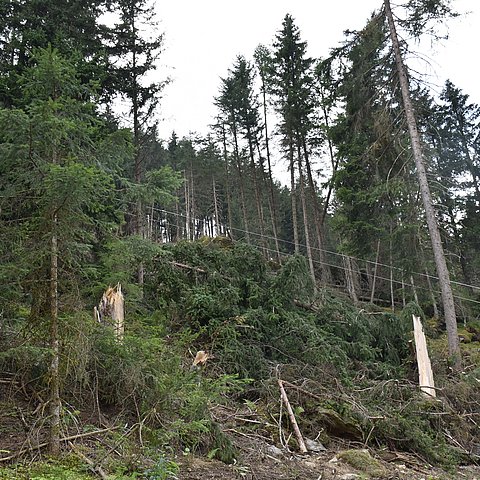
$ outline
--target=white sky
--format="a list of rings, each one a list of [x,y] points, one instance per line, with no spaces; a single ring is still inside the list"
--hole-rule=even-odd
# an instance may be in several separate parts
[[[161,57],[158,74],[162,78],[168,76],[173,80],[165,89],[159,112],[161,119],[159,130],[161,138],[167,139],[173,130],[181,137],[193,132],[206,134],[216,112],[212,99],[218,94],[221,77],[226,75],[238,54],[250,59],[257,45],[261,43],[270,46],[275,35],[280,28],[285,14],[290,13],[294,18],[303,39],[308,42],[309,55],[315,58],[327,56],[331,48],[337,46],[344,38],[343,31],[363,28],[371,12],[381,5],[381,0],[276,0],[245,0],[238,2],[227,0],[179,0],[161,1],[157,0],[155,8],[160,22],[159,29],[165,33],[165,50]],[[431,80],[441,86],[448,77],[476,102],[480,103],[479,68],[476,53],[478,47],[477,36],[480,29],[480,5],[477,0],[453,0],[452,5],[458,12],[471,12],[466,16],[450,20],[450,38],[441,45],[436,45],[432,58]]]

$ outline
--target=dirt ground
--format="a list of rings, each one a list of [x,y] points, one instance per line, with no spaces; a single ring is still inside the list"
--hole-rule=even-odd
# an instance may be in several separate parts
[[[480,480],[480,467],[472,466],[459,467],[455,472],[446,472],[427,464],[415,455],[400,452],[365,450],[364,445],[354,442],[347,442],[340,439],[333,440],[325,450],[317,453],[311,452],[302,455],[292,449],[283,448],[271,440],[276,437],[266,430],[251,409],[244,406],[233,411],[222,407],[215,409],[212,413],[232,442],[238,453],[236,462],[230,466],[216,460],[187,455],[178,456],[175,460],[180,466],[179,480],[232,480],[236,479],[255,480],[363,480],[371,478],[386,480]],[[368,468],[356,468],[342,459],[341,452],[346,450],[363,451],[384,473],[374,475]]]
[[[319,454],[309,454],[301,455],[290,452],[283,452],[274,456],[267,453],[272,447],[265,441],[249,439],[233,434],[232,439],[234,444],[241,453],[237,462],[230,466],[216,460],[210,460],[189,455],[174,459],[180,465],[179,480],[235,480],[239,479],[250,480],[365,480],[371,478],[386,480],[480,480],[480,468],[473,466],[460,467],[454,472],[445,472],[439,469],[424,464],[415,456],[402,453],[395,454],[388,452],[369,452],[385,469],[385,473],[380,476],[372,476],[364,471],[356,469],[337,457],[337,452],[333,450],[328,450]]]
[[[244,405],[234,409],[223,407],[219,407],[212,411],[212,415],[232,443],[237,453],[237,460],[231,465],[185,452],[180,453],[173,459],[181,468],[177,476],[179,480],[329,480],[366,480],[372,478],[395,480],[480,480],[480,466],[463,466],[452,472],[446,472],[428,465],[415,455],[402,452],[392,452],[384,450],[365,450],[363,445],[357,442],[333,439],[326,449],[318,442],[322,449],[315,453],[299,454],[294,447],[286,448],[274,441],[278,436],[264,417]],[[35,415],[28,415],[30,405],[25,401],[14,404],[0,401],[0,452],[15,452],[21,446],[28,445],[26,439],[32,426],[31,422]],[[356,468],[342,459],[342,452],[349,450],[362,451],[378,465],[382,473],[373,474],[366,468]],[[37,444],[45,440],[41,427],[37,430],[41,433],[34,439],[30,438],[30,443]],[[92,448],[87,440],[82,443],[85,449]]]

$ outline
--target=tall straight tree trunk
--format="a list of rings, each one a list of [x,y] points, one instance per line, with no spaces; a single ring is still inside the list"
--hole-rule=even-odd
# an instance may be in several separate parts
[[[329,130],[330,126],[328,113],[325,104],[325,98],[322,87],[320,94],[321,93],[322,100],[322,111],[326,128],[327,128],[327,142],[329,154],[330,159],[332,168],[332,174],[331,179],[328,186],[327,194],[325,199],[324,206],[321,219],[322,225],[324,225],[333,191],[333,187],[334,185],[333,181],[335,176],[338,169],[339,161],[339,156],[335,157],[332,141],[329,134]]]
[[[227,199],[227,205],[228,223],[230,238],[234,239],[233,231],[232,208],[232,200],[231,195],[230,180],[228,162],[228,153],[227,149],[226,136],[225,125],[226,124],[222,123],[222,134],[223,152],[224,158],[225,176],[225,180]]]
[[[378,267],[380,248],[380,240],[378,240],[377,244],[377,248],[375,262],[373,275],[372,286],[371,292],[370,303],[374,304],[375,293],[377,274]]]
[[[385,10],[389,26],[403,101],[412,147],[421,194],[432,245],[442,296],[448,340],[449,353],[452,358],[455,370],[460,371],[462,367],[461,353],[460,351],[454,300],[450,282],[450,278],[436,218],[427,177],[420,138],[410,94],[406,68],[404,64],[389,0],[384,0]]]
[[[51,241],[50,289],[50,313],[51,317],[50,334],[50,346],[52,353],[50,368],[50,419],[49,444],[49,450],[52,455],[58,455],[60,451],[60,412],[61,408],[60,391],[59,366],[59,344],[58,321],[58,242],[56,230],[57,226],[57,213],[53,213],[53,227]]]
[[[50,427],[48,441],[48,447],[50,454],[55,456],[60,453],[60,414],[61,410],[60,387],[60,373],[59,369],[60,355],[58,323],[58,240],[57,232],[58,218],[57,207],[55,204],[52,216],[51,251],[50,256],[50,317],[50,345],[52,358],[51,359],[49,377],[50,375]],[[52,158],[52,164],[57,164],[57,152],[55,147]]]
[[[281,262],[280,249],[279,247],[278,234],[276,222],[276,216],[275,203],[273,191],[273,181],[271,177],[265,170],[264,165],[263,159],[261,153],[259,142],[257,140],[256,144],[257,152],[259,156],[259,164],[262,175],[262,183],[266,186],[269,193],[267,196],[267,201],[271,222],[272,230],[275,246],[277,259],[280,264]]]
[[[189,183],[187,179],[186,171],[184,171],[184,186],[185,208],[185,238],[190,241],[190,211],[189,198],[190,200],[189,191]]]
[[[358,298],[355,278],[353,269],[352,260],[349,256],[343,255],[342,258],[344,266],[345,275],[346,283],[347,290],[354,304],[358,304]]]
[[[264,125],[266,154],[267,158],[268,176],[269,202],[269,206],[272,224],[272,228],[277,256],[278,262],[281,263],[280,248],[279,249],[277,222],[278,220],[274,191],[274,185],[272,172],[270,151],[269,142],[270,143],[267,119],[266,89],[264,75],[261,74],[263,103]]]
[[[213,178],[213,184],[214,216],[214,220],[215,224],[212,228],[212,237],[220,235],[220,221],[219,216],[218,201],[216,189],[216,184],[214,176]]]
[[[136,45],[134,45],[132,51],[132,64],[133,80],[132,84],[133,88],[132,97],[132,103],[133,125],[135,157],[134,174],[135,183],[140,184],[143,179],[143,168],[140,150],[140,128],[139,117],[140,111],[138,103],[138,87]],[[142,202],[139,198],[136,203],[135,220],[135,229],[134,233],[140,237],[144,237],[143,212],[143,207]],[[140,263],[137,268],[137,279],[139,284],[143,286],[144,280],[144,267],[143,263]],[[132,28],[133,38],[136,38],[136,34],[135,15],[132,7],[131,17],[132,19]]]
[[[250,160],[250,165],[254,187],[255,201],[259,220],[261,240],[260,244],[264,247],[264,255],[267,255],[268,251],[266,250],[267,244],[267,240],[265,234],[265,224],[263,207],[262,200],[260,193],[258,180],[257,175],[257,169],[255,164],[254,155],[254,147],[251,132],[249,127],[247,131]]]
[[[312,251],[310,242],[309,225],[305,193],[304,180],[303,168],[301,158],[301,148],[299,142],[298,147],[298,163],[299,177],[300,195],[303,218],[305,238],[305,242],[307,254],[308,263],[309,263],[310,272],[316,291],[316,282],[314,266],[313,261]]]
[[[321,278],[323,283],[327,284],[331,282],[331,274],[330,269],[327,264],[324,246],[325,242],[325,236],[322,227],[321,210],[317,195],[312,173],[308,150],[306,142],[305,136],[302,136],[302,144],[305,162],[307,173],[307,177],[312,199],[314,214],[314,222],[318,248],[318,255],[321,265]]]
[[[239,180],[240,191],[241,209],[242,214],[245,233],[245,237],[248,243],[250,243],[250,237],[249,226],[246,208],[244,180],[242,171],[242,167],[239,152],[237,131],[235,118],[232,123],[232,131],[234,139],[234,155],[237,172]],[[232,112],[232,119],[235,114],[236,113]]]
[[[294,242],[295,254],[300,254],[299,243],[298,227],[297,210],[297,200],[295,180],[295,167],[293,145],[293,141],[290,137],[289,146],[289,163],[290,169],[291,191],[291,198],[292,220]]]

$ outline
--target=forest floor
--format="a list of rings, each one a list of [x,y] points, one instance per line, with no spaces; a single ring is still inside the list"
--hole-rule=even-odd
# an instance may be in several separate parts
[[[230,465],[218,461],[192,455],[182,455],[174,460],[180,465],[178,480],[232,480],[236,479],[255,480],[351,480],[381,479],[387,480],[475,480],[480,479],[480,466],[461,466],[450,472],[431,466],[416,455],[403,452],[394,452],[387,450],[367,450],[363,444],[334,438],[325,449],[320,442],[313,442],[313,448],[322,451],[306,453],[302,455],[295,451],[272,444],[271,439],[261,434],[260,430],[252,431],[252,424],[246,426],[244,413],[238,410],[227,419],[223,411],[222,428],[229,437],[238,453],[237,461]]]
[[[212,409],[212,416],[231,442],[236,452],[236,460],[231,465],[186,451],[177,453],[171,460],[179,466],[176,476],[161,477],[127,476],[123,474],[108,474],[107,479],[146,478],[159,478],[185,480],[232,480],[236,479],[255,480],[363,480],[371,479],[400,480],[455,480],[459,479],[472,480],[480,479],[480,466],[460,466],[449,472],[433,467],[414,454],[384,450],[367,449],[360,442],[331,438],[326,449],[319,441],[306,439],[311,451],[306,454],[299,454],[290,440],[290,448],[274,444],[273,437],[277,435],[285,437],[288,432],[272,432],[279,426],[268,422],[264,416],[252,413],[252,407],[244,404],[234,405],[217,406]],[[36,431],[36,436],[32,438],[32,426],[33,412],[28,413],[28,402],[3,402],[0,406],[0,423],[1,427],[0,446],[1,458],[45,441],[45,429],[41,426]],[[6,469],[0,468],[0,479],[72,479],[100,478],[87,470],[81,476],[57,474],[42,475],[38,476],[15,466],[8,470],[8,462],[1,462]],[[81,452],[96,463],[102,456],[101,444],[108,445],[114,439],[99,435],[75,440],[75,452]],[[34,465],[39,459],[38,450],[27,453],[28,460],[22,465]],[[136,464],[147,463],[151,460],[139,453],[135,459]],[[112,466],[102,463],[103,471],[112,472]],[[65,465],[71,462],[66,455]],[[132,456],[129,452],[128,461],[132,462]],[[120,454],[117,464],[122,462]]]

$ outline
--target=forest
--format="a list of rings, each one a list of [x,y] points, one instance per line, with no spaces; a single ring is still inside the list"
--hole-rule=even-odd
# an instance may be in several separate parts
[[[268,45],[259,45],[249,57],[232,55],[231,67],[221,76],[208,135],[160,138],[158,111],[170,81],[157,70],[165,44],[153,3],[148,0],[0,0],[0,479],[312,479],[474,479],[479,475],[480,445],[480,109],[460,87],[447,80],[438,96],[412,66],[413,45],[427,37],[436,42],[456,14],[449,0],[408,0],[397,6],[381,0],[361,30],[349,31],[332,44],[327,58],[309,58],[307,44],[293,17],[287,13]],[[419,318],[425,332],[435,385],[422,386],[417,336],[412,319]],[[289,177],[287,186],[276,176],[280,164]]]

